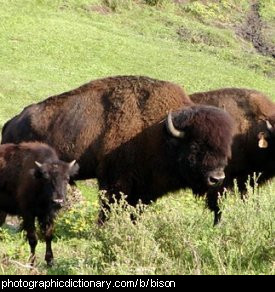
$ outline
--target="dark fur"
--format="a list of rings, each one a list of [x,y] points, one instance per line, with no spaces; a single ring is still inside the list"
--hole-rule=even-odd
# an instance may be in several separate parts
[[[156,80],[147,77],[121,76],[93,81],[75,90],[57,96],[51,97],[40,103],[29,106],[23,112],[5,124],[2,134],[2,143],[35,140],[46,142],[55,148],[62,159],[69,160],[76,159],[80,165],[80,171],[78,179],[97,177],[101,189],[106,189],[109,197],[113,193],[117,194],[121,191],[128,195],[128,201],[134,205],[140,197],[144,203],[148,203],[167,192],[184,187],[190,187],[196,192],[201,193],[207,190],[206,177],[211,169],[224,168],[230,153],[232,122],[229,117],[224,111],[209,107],[189,107],[193,104],[181,88],[173,83]],[[165,122],[168,110],[180,109],[174,119],[175,126],[186,131],[186,137],[182,140],[170,136],[166,129]]]
[[[262,173],[257,183],[262,184],[275,175],[275,132],[273,126],[273,131],[268,131],[265,120],[269,120],[272,125],[275,126],[275,104],[262,93],[254,90],[234,88],[227,88],[206,92],[195,93],[189,96],[193,102],[203,104],[216,106],[224,109],[231,115],[235,122],[234,137],[232,147],[232,158],[229,162],[225,172],[227,176],[220,190],[207,196],[212,199],[209,202],[210,207],[218,212],[217,201],[217,192],[222,190],[223,187],[231,188],[233,185],[233,180],[236,179],[241,192],[244,193],[246,189],[245,185],[249,174],[252,178],[254,173]],[[268,143],[268,148],[258,148],[259,132],[263,132]],[[217,216],[216,221],[220,220]]]
[[[74,174],[77,169],[77,165],[71,168],[68,163],[60,161],[55,151],[50,147],[45,144],[34,142],[35,143],[7,144],[0,146],[0,210],[11,215],[20,215],[23,219],[23,229],[27,232],[27,236],[31,248],[32,262],[34,261],[35,249],[37,242],[37,238],[35,230],[35,218],[37,218],[46,241],[46,252],[45,259],[49,265],[52,263],[53,257],[51,246],[51,242],[53,234],[53,223],[57,210],[62,206],[56,200],[64,200],[66,193],[66,186],[70,176]],[[40,162],[43,165],[39,168],[34,161]]]

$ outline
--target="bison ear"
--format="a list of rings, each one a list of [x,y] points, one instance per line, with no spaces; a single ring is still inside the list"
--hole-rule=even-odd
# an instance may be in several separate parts
[[[79,166],[76,162],[76,160],[73,160],[73,161],[69,163],[69,171],[70,177],[71,177],[75,176],[78,172],[79,170]]]
[[[268,147],[268,143],[265,136],[266,136],[264,132],[260,132],[258,135],[259,140],[258,143],[258,147],[261,148],[266,148]]]

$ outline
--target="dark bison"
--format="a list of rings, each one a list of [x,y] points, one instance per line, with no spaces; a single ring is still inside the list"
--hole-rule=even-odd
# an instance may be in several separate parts
[[[148,127],[133,138],[106,155],[100,164],[97,170],[100,189],[107,190],[108,202],[112,201],[113,193],[118,197],[120,192],[128,195],[127,201],[132,205],[136,205],[140,199],[146,204],[157,199],[166,193],[178,190],[182,188],[191,188],[195,194],[202,195],[209,189],[218,185],[224,180],[224,169],[231,154],[231,144],[233,123],[229,116],[225,112],[214,107],[192,106],[176,111],[172,116],[170,112],[165,120]]]
[[[33,265],[35,258],[35,248],[37,244],[37,237],[35,229],[35,218],[37,218],[46,241],[46,250],[45,259],[48,265],[52,265],[53,256],[51,244],[53,233],[53,223],[56,212],[62,205],[64,201],[66,193],[66,186],[69,178],[77,172],[78,167],[75,161],[68,163],[61,161],[53,149],[45,144],[34,142],[35,143],[7,144],[0,146],[0,210],[8,214],[21,216],[23,219],[23,229],[27,232],[27,236],[31,250],[31,262]]]
[[[2,133],[2,143],[38,140],[49,144],[56,149],[62,160],[71,160],[75,159],[79,162],[80,170],[77,179],[83,179],[97,177],[101,189],[107,190],[107,195],[116,194],[121,191],[128,195],[128,202],[134,205],[140,199],[146,204],[167,192],[181,188],[190,187],[197,193],[201,193],[220,182],[224,177],[223,170],[230,155],[230,147],[232,135],[232,119],[222,110],[207,106],[194,106],[181,87],[172,83],[153,79],[146,77],[120,76],[93,81],[75,90],[51,97],[42,102],[27,107],[18,115],[5,124]],[[180,109],[172,115],[167,115],[168,111]]]
[[[235,125],[232,148],[232,158],[229,162],[225,170],[226,178],[220,189],[208,196],[213,198],[212,209],[216,209],[216,214],[220,214],[217,203],[217,192],[222,190],[225,187],[232,187],[235,178],[241,192],[244,194],[246,190],[246,184],[249,174],[252,178],[254,173],[260,174],[258,182],[260,184],[275,176],[275,108],[275,104],[262,93],[254,90],[235,88],[226,88],[205,92],[201,92],[190,95],[191,100],[198,104],[203,104],[215,106],[223,109],[229,113],[235,121]],[[217,222],[220,216],[216,217]]]

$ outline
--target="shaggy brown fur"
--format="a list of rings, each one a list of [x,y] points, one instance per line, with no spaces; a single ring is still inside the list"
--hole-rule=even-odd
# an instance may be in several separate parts
[[[43,141],[56,149],[60,158],[66,161],[77,160],[80,166],[79,179],[96,177],[96,171],[99,161],[108,153],[121,144],[126,142],[147,127],[165,118],[168,111],[193,104],[182,89],[182,88],[172,83],[139,76],[116,76],[92,81],[76,89],[47,99],[39,103],[27,107],[19,114],[5,124],[2,133],[2,143],[18,143],[22,141]]]
[[[222,187],[232,187],[235,178],[242,193],[245,191],[245,185],[249,175],[253,177],[253,172],[261,173],[258,183],[262,183],[269,179],[275,175],[275,153],[274,149],[275,145],[275,104],[262,93],[254,90],[234,88],[226,88],[207,92],[201,92],[190,95],[191,100],[196,103],[216,106],[221,108],[228,112],[233,117],[235,124],[234,135],[232,149],[232,157],[226,169],[226,178]],[[217,193],[213,193],[210,197],[213,201],[210,201],[211,208],[217,210]],[[259,138],[263,137],[267,143],[267,148],[259,148]],[[270,131],[267,127],[266,120],[270,122],[273,127]]]
[[[37,244],[37,238],[35,228],[35,219],[37,217],[46,241],[46,252],[45,259],[48,265],[52,265],[53,256],[51,244],[53,233],[53,222],[55,215],[65,198],[66,190],[66,186],[70,176],[74,174],[77,170],[77,166],[60,161],[55,151],[50,147],[45,144],[34,142],[35,143],[7,144],[0,146],[0,203],[1,217],[5,214],[18,215],[23,218],[23,229],[27,232],[27,236],[31,249],[31,262],[34,263],[35,253],[35,248]],[[41,163],[36,166],[35,161]]]

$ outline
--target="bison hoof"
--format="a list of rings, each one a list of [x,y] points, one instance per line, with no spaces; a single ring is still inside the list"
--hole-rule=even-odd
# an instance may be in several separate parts
[[[53,259],[49,259],[51,260],[47,260],[47,265],[48,267],[52,267],[54,263]]]
[[[36,260],[36,256],[32,254],[29,258],[30,265],[33,266],[34,266],[35,260]]]

